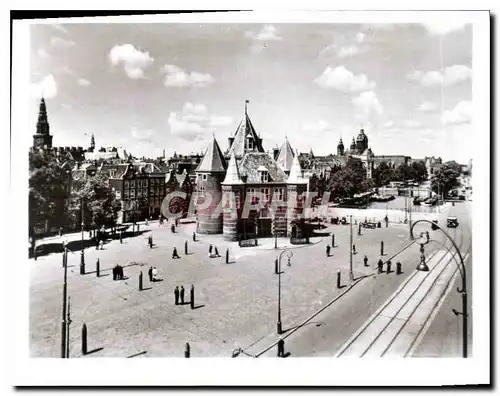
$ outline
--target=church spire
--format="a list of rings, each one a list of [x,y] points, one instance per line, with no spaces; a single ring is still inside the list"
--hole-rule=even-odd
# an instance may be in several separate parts
[[[91,135],[90,147],[90,151],[93,152],[95,148],[95,141],[94,134]]]

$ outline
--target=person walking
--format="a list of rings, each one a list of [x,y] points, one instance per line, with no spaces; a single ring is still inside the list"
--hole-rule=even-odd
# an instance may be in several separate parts
[[[174,290],[175,301],[175,305],[179,305],[179,288],[177,285]]]
[[[196,242],[196,234],[194,231],[192,236],[193,242]]]
[[[367,267],[368,265],[368,258],[365,254],[364,256],[363,261],[364,262],[364,266]]]
[[[172,258],[175,259],[180,259],[180,255],[179,257],[176,247],[174,247],[173,250]]]
[[[327,245],[326,248],[326,257],[330,257],[330,252],[331,248],[330,245]]]
[[[215,245],[214,251],[215,249],[215,255],[218,257],[220,257],[217,247]]]
[[[180,291],[180,299],[181,305],[184,305],[184,300],[185,290],[183,286],[181,286]]]
[[[212,255],[213,247],[211,243],[209,246],[209,257],[213,256]]]
[[[151,282],[153,282],[153,269],[151,266],[148,270],[148,275],[150,283]]]
[[[280,357],[284,357],[284,341],[282,337],[280,337],[277,345],[278,349],[277,356]]]
[[[377,270],[378,274],[382,273],[383,266],[383,262],[382,259],[379,259],[378,263],[377,264]]]

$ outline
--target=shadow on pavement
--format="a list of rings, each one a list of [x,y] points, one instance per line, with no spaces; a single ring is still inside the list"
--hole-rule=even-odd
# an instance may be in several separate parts
[[[99,347],[101,348],[97,348],[92,350],[88,352],[87,352],[85,356],[98,352],[104,349],[103,347]]]

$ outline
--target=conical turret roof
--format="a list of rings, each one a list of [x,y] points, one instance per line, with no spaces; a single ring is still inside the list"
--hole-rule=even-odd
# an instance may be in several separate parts
[[[302,178],[302,172],[300,164],[298,158],[298,150],[293,158],[292,165],[291,167],[289,176],[287,180],[287,184],[304,184],[308,182]]]
[[[236,131],[234,135],[232,143],[228,150],[228,154],[235,153],[237,159],[241,159],[246,152],[245,146],[245,142],[248,137],[252,138],[254,148],[246,151],[265,152],[262,146],[261,140],[258,135],[248,115],[249,114],[245,114]]]
[[[287,138],[285,138],[285,140],[280,149],[276,161],[279,166],[285,171],[290,171],[294,157],[294,154],[290,144]]]
[[[224,185],[228,185],[243,184],[243,182],[241,179],[238,166],[234,152],[232,152],[230,160],[227,169],[226,176],[222,184]]]
[[[42,96],[39,108],[39,112],[37,124],[37,134],[44,134],[48,135],[50,132],[49,126],[45,101],[43,97]]]
[[[214,136],[212,141],[208,147],[202,160],[200,164],[196,170],[198,172],[225,172],[226,168],[226,162],[223,155],[221,150]]]

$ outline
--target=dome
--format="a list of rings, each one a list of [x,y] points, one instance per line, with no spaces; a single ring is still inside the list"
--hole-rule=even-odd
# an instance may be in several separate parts
[[[340,139],[340,140],[337,147],[339,148],[342,147],[343,148],[344,147],[342,139]]]

